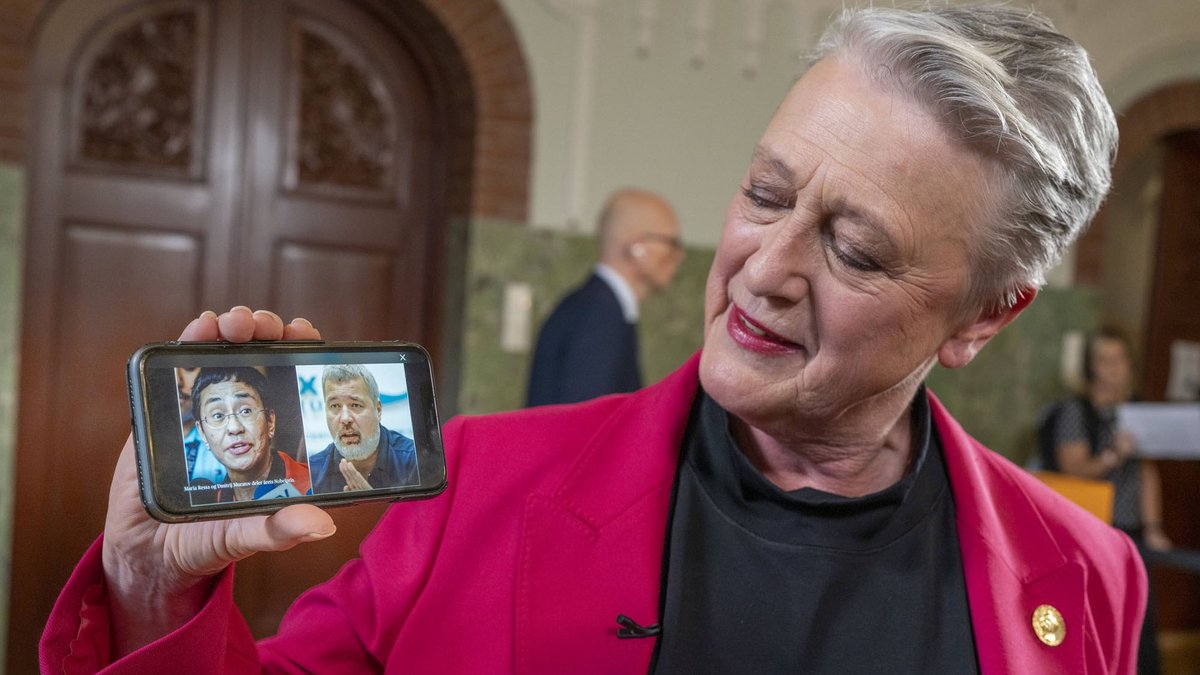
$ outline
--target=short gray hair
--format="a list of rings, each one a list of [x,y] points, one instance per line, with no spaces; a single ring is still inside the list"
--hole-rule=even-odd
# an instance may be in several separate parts
[[[322,392],[326,390],[329,382],[342,383],[361,378],[365,383],[372,401],[379,403],[380,399],[379,389],[376,380],[368,369],[358,364],[334,364],[325,366],[322,373]]]
[[[940,120],[951,135],[1000,165],[1002,184],[990,187],[999,204],[999,223],[979,223],[980,236],[973,237],[970,309],[1014,305],[1021,288],[1042,286],[1045,275],[1094,216],[1109,189],[1117,144],[1117,123],[1083,47],[1056,31],[1047,18],[1035,12],[995,4],[908,10],[881,8],[845,10],[820,39],[812,62],[831,54],[847,56],[881,87],[906,94]]]

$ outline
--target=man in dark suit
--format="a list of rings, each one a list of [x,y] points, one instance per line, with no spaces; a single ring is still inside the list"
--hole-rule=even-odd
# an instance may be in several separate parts
[[[634,391],[641,386],[637,338],[638,305],[649,295],[668,286],[683,259],[678,222],[671,206],[660,196],[643,190],[625,189],[610,196],[599,218],[600,259],[590,277],[561,301],[542,327],[536,346],[527,395],[527,406],[577,402],[605,394]]]

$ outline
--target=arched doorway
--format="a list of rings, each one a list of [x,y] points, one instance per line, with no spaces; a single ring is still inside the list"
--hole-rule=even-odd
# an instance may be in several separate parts
[[[1133,335],[1142,367],[1138,392],[1148,400],[1163,400],[1166,395],[1173,342],[1180,340],[1200,342],[1200,302],[1195,293],[1200,245],[1200,194],[1195,189],[1200,180],[1200,81],[1174,83],[1145,94],[1130,104],[1120,117],[1121,146],[1114,170],[1114,190],[1081,246],[1104,253],[1082,258],[1087,265],[1078,275],[1104,287],[1104,319]],[[1200,549],[1200,528],[1192,516],[1200,506],[1195,487],[1200,480],[1200,461],[1162,460],[1158,462],[1162,479],[1163,527],[1178,546]],[[1157,598],[1158,627],[1164,631],[1200,629],[1200,577],[1163,567],[1151,567],[1151,583]]]
[[[38,26],[31,79],[36,122],[31,137],[21,384],[11,614],[8,661],[11,673],[36,670],[36,639],[62,580],[102,525],[108,477],[127,427],[121,364],[137,344],[172,336],[198,310],[242,303],[308,316],[332,339],[404,338],[424,342],[442,361],[456,349],[452,325],[461,290],[461,239],[480,200],[475,165],[488,157],[488,142],[476,139],[476,127],[494,116],[480,111],[497,93],[471,90],[472,53],[459,53],[454,34],[476,18],[454,9],[468,3],[438,2],[436,12],[418,3],[282,0],[241,3],[230,0],[63,0],[46,9]],[[365,508],[336,511],[340,539],[296,555],[264,556],[239,568],[238,601],[256,633],[269,633],[296,591],[330,575],[351,554],[381,509]],[[522,61],[513,100],[529,102]],[[511,31],[496,30],[504,49],[519,54]],[[523,181],[513,189],[483,192],[510,196],[526,191]]]

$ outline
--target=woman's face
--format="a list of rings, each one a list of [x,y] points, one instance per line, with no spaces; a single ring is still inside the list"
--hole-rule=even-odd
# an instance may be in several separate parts
[[[786,430],[819,421],[827,422],[887,394],[909,396],[939,356],[947,366],[963,366],[982,345],[970,331],[973,319],[961,319],[969,281],[968,240],[971,230],[989,221],[992,206],[984,186],[995,184],[990,167],[972,152],[951,141],[935,120],[906,98],[876,89],[856,68],[828,57],[815,66],[796,84],[771,121],[728,212],[706,289],[705,344],[700,368],[703,386],[721,405],[756,428]]]
[[[1101,336],[1093,339],[1090,356],[1091,360],[1092,388],[1101,394],[1118,399],[1124,398],[1127,394],[1130,386],[1132,371],[1130,359],[1125,345],[1120,339]]]
[[[219,462],[226,467],[234,479],[255,479],[266,473],[271,461],[270,453],[275,427],[274,411],[265,410],[261,397],[255,389],[240,381],[223,381],[206,386],[203,391],[193,393],[201,397],[201,427],[208,445]]]

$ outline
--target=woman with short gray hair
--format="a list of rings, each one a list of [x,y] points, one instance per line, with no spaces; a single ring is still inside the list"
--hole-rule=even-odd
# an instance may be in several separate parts
[[[839,53],[851,55],[879,87],[907,95],[940,120],[949,134],[996,161],[1000,176],[996,183],[1002,206],[995,223],[977,224],[981,237],[974,252],[973,300],[1013,304],[1023,287],[1039,287],[1048,271],[1095,214],[1111,185],[1111,167],[1117,148],[1117,123],[1083,48],[1055,30],[1049,20],[1030,11],[1005,6],[934,7],[920,13],[883,7],[844,12],[819,40],[815,59]]]
[[[258,550],[277,550],[332,534],[330,518],[312,506],[292,506],[265,520],[161,526],[140,509],[130,445],[118,468],[103,545],[93,548],[64,592],[43,644],[49,668],[77,673],[114,661],[128,673],[166,670],[183,654],[245,671],[523,673],[1132,673],[1147,595],[1146,574],[1131,541],[972,439],[923,383],[932,366],[962,367],[1035,299],[1043,274],[1093,214],[1106,188],[1116,131],[1083,51],[1029,11],[993,7],[850,12],[822,41],[821,56],[793,86],[766,127],[728,209],[706,287],[703,350],[662,381],[638,392],[499,415],[455,419],[444,427],[448,489],[436,499],[393,506],[342,573],[298,599],[274,637],[256,644],[232,607],[232,561]],[[190,324],[183,339],[216,339],[252,325],[250,313],[237,309]],[[278,339],[260,326],[256,339]]]

